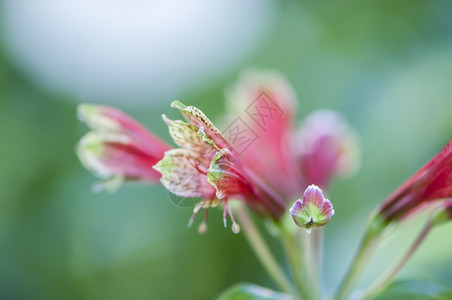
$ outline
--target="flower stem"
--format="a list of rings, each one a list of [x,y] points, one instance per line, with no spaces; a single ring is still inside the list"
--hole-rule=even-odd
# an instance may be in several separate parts
[[[305,260],[305,256],[300,254],[296,249],[294,240],[293,235],[286,233],[282,233],[281,238],[282,244],[285,252],[294,281],[301,298],[307,300],[316,299],[312,296],[312,292],[310,288],[311,282],[307,275],[307,270]]]
[[[337,300],[343,300],[347,299],[353,288],[357,282],[361,274],[365,268],[378,243],[377,235],[374,235],[373,232],[368,230],[365,234],[360,244],[359,249],[351,266],[345,278],[342,283],[340,288],[335,298]]]
[[[318,296],[320,292],[319,284],[321,281],[322,262],[323,254],[323,227],[313,229],[310,235],[310,253],[311,251],[310,258],[311,264],[309,268],[311,275],[314,280],[313,284],[313,288],[314,294]]]
[[[289,293],[293,293],[293,289],[292,286],[271,252],[268,246],[257,228],[248,213],[246,207],[242,206],[236,210],[236,214],[238,218],[247,240],[251,248],[254,252],[262,265],[268,274],[279,287],[283,292]]]
[[[400,259],[399,261],[394,264],[391,268],[378,279],[374,285],[372,285],[370,289],[364,295],[363,299],[371,299],[375,296],[379,294],[391,281],[394,276],[402,269],[407,262],[412,256],[422,243],[430,231],[432,227],[433,223],[431,219],[429,219],[419,234],[416,239],[404,255]]]

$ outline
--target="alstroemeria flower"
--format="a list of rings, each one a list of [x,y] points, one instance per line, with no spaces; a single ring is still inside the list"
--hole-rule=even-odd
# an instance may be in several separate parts
[[[297,133],[293,128],[293,119],[296,109],[296,97],[293,89],[281,74],[274,71],[260,71],[252,70],[242,74],[235,86],[228,92],[226,105],[229,123],[235,125],[226,127],[229,132],[226,136],[233,146],[237,136],[235,133],[240,130],[253,132],[256,138],[239,155],[254,172],[285,199],[291,199],[303,192],[308,183],[313,183],[323,188],[327,187],[329,182],[334,176],[350,174],[357,169],[359,153],[355,136],[343,117],[338,113],[327,110],[320,110],[309,115]],[[241,120],[245,120],[246,126],[240,126]],[[253,138],[251,133],[247,138]]]
[[[252,174],[246,170],[245,166],[232,147],[226,140],[221,133],[205,115],[198,109],[192,106],[187,106],[175,100],[171,106],[180,110],[188,123],[179,120],[173,121],[163,115],[164,121],[168,124],[170,133],[175,143],[182,148],[167,151],[163,159],[153,167],[162,174],[160,181],[169,191],[180,196],[193,195],[204,198],[195,208],[190,223],[201,208],[207,209],[220,203],[224,204],[224,222],[226,227],[226,215],[229,215],[233,223],[233,231],[238,233],[239,227],[235,222],[228,202],[229,198],[240,199],[259,214],[277,219],[281,216],[284,210],[284,204],[262,185],[254,179]],[[205,220],[201,225],[205,227]]]
[[[247,166],[271,187],[285,198],[291,199],[302,192],[306,186],[299,170],[296,166],[296,158],[292,149],[294,137],[293,118],[296,111],[296,96],[293,89],[281,73],[269,70],[250,70],[241,74],[240,78],[232,88],[226,93],[226,119],[229,125],[225,134],[232,145],[240,149],[240,157],[247,162]],[[251,139],[255,137],[249,144],[243,144],[247,147],[242,148],[237,140],[237,132],[246,132],[243,137]]]
[[[388,223],[393,221],[397,221],[410,215],[426,205],[430,204],[435,200],[448,198],[452,198],[452,140],[450,140],[443,149],[426,164],[404,183],[392,194],[388,198],[381,206],[378,211],[378,215],[382,217],[384,221]]]
[[[331,218],[334,214],[333,206],[329,200],[324,197],[323,192],[320,188],[315,185],[310,185],[306,190],[303,195],[303,199],[298,199],[292,206],[289,211],[293,219],[297,226],[304,228],[308,230],[308,232],[314,227],[318,227],[326,225]]]
[[[103,106],[83,104],[78,107],[78,117],[93,129],[82,138],[77,147],[77,153],[83,165],[97,176],[105,180],[104,184],[98,185],[97,188],[106,188],[113,191],[123,180],[130,181],[157,182],[161,175],[152,168],[163,156],[164,152],[170,149],[168,145],[148,131],[143,126],[121,111],[115,108]]]
[[[299,149],[299,162],[307,181],[315,184],[323,188],[328,187],[330,181],[333,176],[345,175],[350,174],[357,169],[359,154],[355,135],[349,127],[344,117],[340,114],[336,112],[328,110],[319,110],[310,114],[305,120],[300,130],[299,135],[297,149]]]

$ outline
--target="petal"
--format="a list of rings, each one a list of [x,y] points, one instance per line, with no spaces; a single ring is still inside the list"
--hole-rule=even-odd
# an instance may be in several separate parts
[[[239,194],[244,195],[252,194],[253,190],[252,187],[248,181],[243,175],[244,171],[239,168],[229,150],[225,149],[221,149],[216,155],[212,161],[208,170],[207,178],[208,182],[216,188],[216,194],[217,198],[221,199]]]
[[[173,101],[171,107],[179,109],[187,121],[192,125],[198,128],[204,128],[205,133],[212,139],[219,148],[228,148],[229,146],[219,130],[215,126],[204,114],[201,110],[193,106],[187,106],[182,103],[178,101]]]
[[[306,119],[300,129],[297,141],[297,145],[299,160],[299,164],[305,177],[308,182],[315,184],[324,188],[328,187],[330,180],[335,176],[341,175],[343,176],[352,174],[357,170],[359,163],[359,154],[356,136],[349,127],[344,116],[336,112],[328,110],[319,110],[310,114]]]
[[[120,110],[113,107],[90,104],[80,104],[77,111],[79,119],[87,124],[91,128],[97,131],[104,132],[114,132],[127,135],[134,140],[134,143],[140,145],[140,147],[145,148],[148,153],[157,157],[163,157],[163,153],[170,148],[167,144],[150,132],[142,125],[131,117]]]
[[[117,176],[130,180],[157,181],[160,176],[152,167],[160,158],[150,155],[148,152],[134,144],[130,137],[126,135],[118,133],[106,133],[95,131],[91,131],[82,138],[77,147],[77,153],[83,165],[89,170],[97,176],[105,179]]]
[[[173,149],[166,152],[163,159],[158,162],[153,168],[163,175],[160,179],[161,183],[171,192],[182,197],[211,197],[215,194],[215,190],[206,180],[206,175],[201,172],[199,168],[199,164],[205,164],[203,157],[199,157],[196,153],[186,149]]]
[[[198,153],[199,156],[205,157],[210,159],[204,164],[205,170],[210,166],[210,161],[215,155],[218,150],[215,146],[205,141],[213,139],[197,127],[191,124],[178,120],[173,121],[169,119],[164,115],[162,117],[165,123],[168,125],[170,134],[175,143],[179,146],[190,151]]]
[[[128,115],[117,109],[112,107],[87,104],[83,104],[78,106],[78,117],[94,130],[84,136],[78,145],[77,152],[82,164],[96,175],[102,178],[107,179],[114,177],[122,178],[126,180],[158,181],[160,174],[151,167],[162,158],[164,154],[170,147],[164,142],[151,133],[143,126]]]
[[[269,216],[277,220],[284,212],[285,204],[268,189],[266,189],[265,184],[259,183],[254,179],[249,178],[249,173],[244,170],[240,161],[236,159],[232,152],[224,148],[220,150],[212,161],[208,170],[207,179],[210,184],[216,188],[216,197],[220,199],[225,199],[232,197],[243,199],[254,211],[263,216]]]
[[[227,117],[226,129],[222,131],[224,136],[251,170],[261,177],[276,190],[280,191],[287,199],[295,195],[301,193],[304,189],[301,176],[293,166],[295,165],[295,156],[291,144],[293,116],[295,112],[296,98],[294,91],[285,78],[278,72],[267,70],[262,71],[250,70],[242,74],[235,85],[226,93]]]

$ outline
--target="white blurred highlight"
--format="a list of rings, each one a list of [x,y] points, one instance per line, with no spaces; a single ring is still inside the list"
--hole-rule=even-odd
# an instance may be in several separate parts
[[[240,1],[177,0],[159,1],[129,0],[33,0],[3,0],[1,10],[1,19],[4,41],[14,60],[34,80],[50,89],[71,94],[81,101],[116,103],[123,101],[133,101],[137,103],[150,103],[156,101],[169,101],[184,93],[195,90],[206,84],[213,83],[225,72],[231,71],[254,50],[270,24],[272,17],[272,2],[256,0]]]

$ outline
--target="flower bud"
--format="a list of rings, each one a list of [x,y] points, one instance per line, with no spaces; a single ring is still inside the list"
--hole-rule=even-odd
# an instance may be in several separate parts
[[[302,227],[308,230],[308,232],[314,227],[318,227],[323,226],[329,221],[334,214],[334,211],[331,202],[325,198],[321,189],[315,185],[310,185],[306,190],[303,195],[303,199],[298,199],[292,206],[289,211],[293,219],[297,226]]]
[[[435,200],[452,198],[452,140],[450,140],[442,150],[437,154],[419,170],[402,184],[395,192],[393,192],[379,208],[378,213],[387,223],[399,221],[412,215],[433,203]]]

